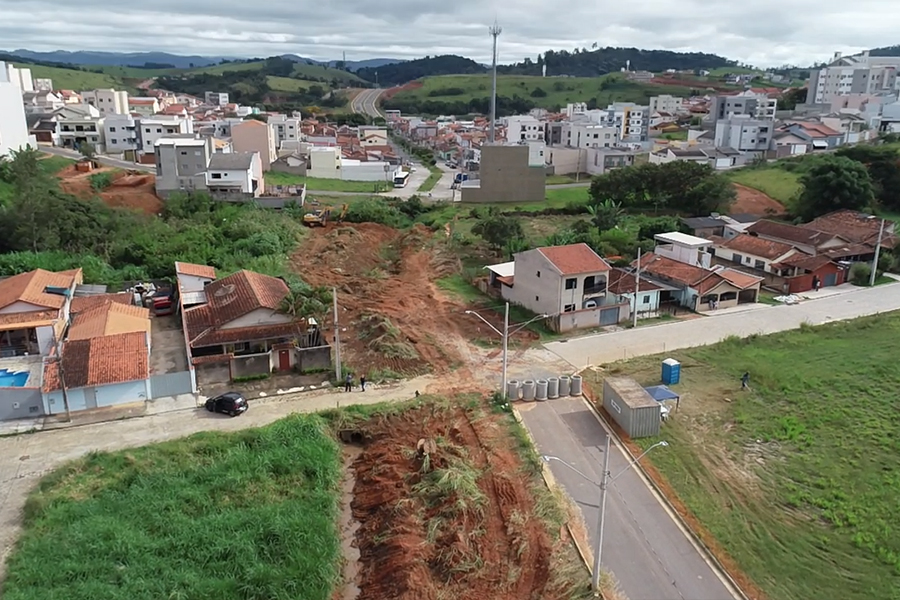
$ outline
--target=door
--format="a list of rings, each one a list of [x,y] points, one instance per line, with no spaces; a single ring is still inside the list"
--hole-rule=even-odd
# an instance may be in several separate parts
[[[600,326],[614,325],[618,322],[619,310],[617,307],[600,310]]]
[[[289,350],[279,350],[279,371],[287,371],[291,369],[290,361],[290,357]]]
[[[823,282],[823,287],[834,286],[837,284],[837,273],[831,273],[824,276]]]
[[[97,408],[97,393],[96,388],[84,388],[84,392],[85,406],[86,409],[93,409]]]

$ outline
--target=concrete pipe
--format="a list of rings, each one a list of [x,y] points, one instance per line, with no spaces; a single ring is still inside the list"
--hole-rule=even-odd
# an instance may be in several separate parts
[[[574,375],[571,377],[570,394],[572,396],[582,396],[582,377],[578,375]]]
[[[559,379],[555,377],[549,377],[547,380],[548,384],[547,395],[549,399],[557,399],[559,396]]]
[[[522,401],[535,401],[535,382],[532,380],[524,380],[521,387],[522,393]]]
[[[512,380],[507,382],[506,395],[508,401],[517,401],[519,398],[519,382],[516,380]]]
[[[540,379],[536,381],[535,399],[539,401],[544,401],[548,399],[548,381],[544,379]]]
[[[572,379],[568,376],[565,375],[558,378],[558,388],[559,396],[564,397],[569,396],[571,387],[570,384]]]

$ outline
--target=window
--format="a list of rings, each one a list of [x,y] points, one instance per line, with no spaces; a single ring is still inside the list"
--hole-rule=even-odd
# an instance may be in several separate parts
[[[649,295],[644,295],[642,299],[642,303],[645,304],[649,304],[650,302],[651,296]]]
[[[149,128],[145,128],[145,132],[147,133],[151,133],[151,129]]]
[[[222,179],[222,174],[220,173],[212,173],[211,176],[212,179]]]
[[[539,270],[536,273],[536,275],[539,279],[541,276],[541,272]]]
[[[194,153],[195,156],[201,156],[201,154],[202,154],[200,150],[195,150]]]
[[[535,301],[539,301],[539,296],[535,296]]]
[[[111,139],[111,144],[117,144],[117,139]]]
[[[29,412],[32,413],[36,413],[39,411],[39,407],[37,406],[30,406],[29,408]]]
[[[187,151],[180,151],[180,154],[183,156],[187,156]]]
[[[575,306],[577,306],[573,304],[569,304],[564,306],[564,312],[571,312],[575,311]]]
[[[162,128],[157,128],[156,132],[158,133],[162,133]]]
[[[565,282],[565,289],[568,290],[577,289],[577,278],[568,278]]]
[[[755,260],[754,266],[756,269],[765,270],[765,262],[761,260]]]
[[[109,130],[111,132],[116,132],[116,128],[114,127],[110,127]]]
[[[751,263],[751,259],[750,257],[746,257],[745,256],[744,261],[746,264],[750,264]]]

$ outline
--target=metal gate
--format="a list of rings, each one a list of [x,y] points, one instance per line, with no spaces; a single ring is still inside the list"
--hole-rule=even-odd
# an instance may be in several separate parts
[[[831,273],[825,275],[823,283],[823,287],[835,286],[837,283],[837,273]]]
[[[603,309],[600,312],[600,326],[614,325],[618,323],[619,311],[618,307],[613,308]]]
[[[184,371],[151,376],[150,381],[151,399],[173,396],[181,394],[188,394],[193,392],[191,373],[190,371]]]

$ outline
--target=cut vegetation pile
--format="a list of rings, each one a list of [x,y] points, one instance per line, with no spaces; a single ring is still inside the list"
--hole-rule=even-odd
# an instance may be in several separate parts
[[[292,416],[266,427],[234,433],[202,433],[180,440],[114,453],[93,453],[50,474],[28,500],[25,510],[25,532],[8,562],[8,574],[3,596],[5,600],[145,600],[203,598],[222,600],[293,598],[308,600],[329,600],[338,580],[341,558],[337,521],[341,470],[338,447],[318,416]]]
[[[418,225],[409,230],[399,230],[375,223],[349,224],[312,230],[293,260],[297,273],[311,285],[337,287],[340,315],[342,351],[348,363],[367,370],[410,374],[431,371],[441,373],[464,362],[468,340],[488,337],[494,334],[473,318],[464,315],[465,306],[446,296],[434,283],[438,279],[458,272],[460,268],[457,258],[448,251],[444,241],[436,239],[424,226]]]
[[[480,401],[472,399],[467,407],[427,404],[399,413],[376,416],[358,426],[365,443],[354,465],[356,480],[352,512],[361,525],[355,537],[360,551],[359,600],[482,600],[557,599],[578,597],[586,591],[587,576],[566,536],[560,535],[566,514],[540,480],[538,459],[532,453],[524,464],[514,448],[528,444],[514,438],[512,428],[517,426],[508,414],[487,412]]]

